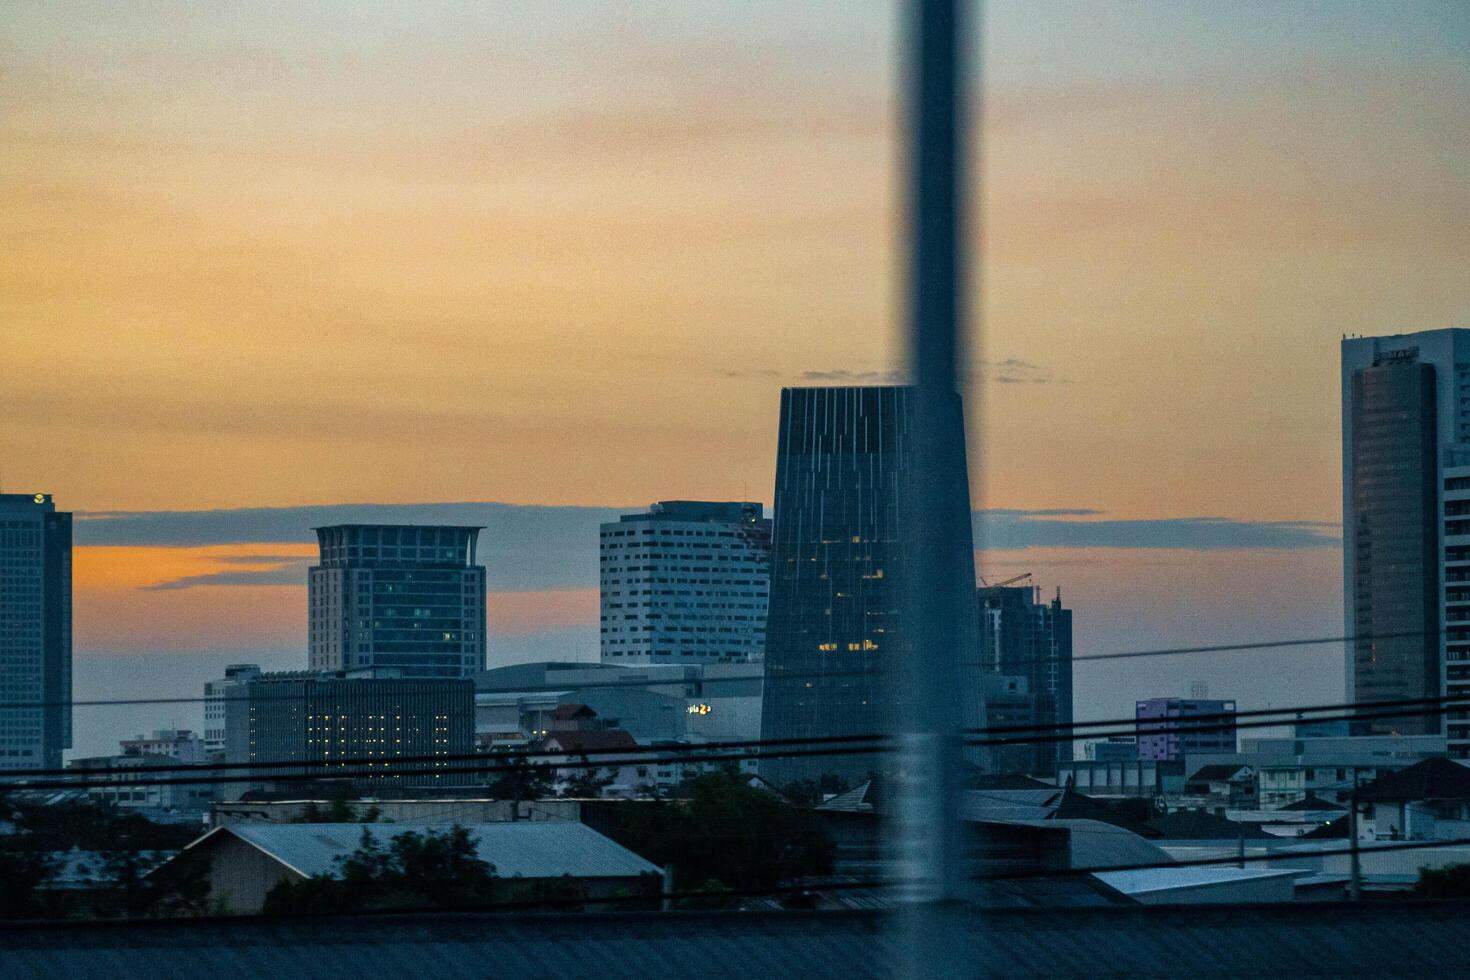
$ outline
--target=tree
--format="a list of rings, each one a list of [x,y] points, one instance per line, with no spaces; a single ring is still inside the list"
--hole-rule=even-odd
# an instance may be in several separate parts
[[[604,790],[616,780],[616,770],[608,768],[601,769],[588,766],[577,770],[565,783],[560,795],[565,798],[601,798]],[[587,755],[582,755],[581,762],[585,763],[589,761]]]
[[[386,846],[365,826],[357,850],[336,859],[337,871],[296,882],[284,881],[269,892],[263,911],[267,914],[323,914],[346,913],[375,909],[468,907],[496,900],[495,868],[478,857],[475,841],[466,828],[457,824],[445,831],[405,832],[394,837]]]
[[[303,810],[289,822],[296,823],[375,823],[381,818],[381,810],[376,806],[370,806],[363,811],[351,806],[345,798],[340,797],[331,801],[324,810],[315,802],[309,802]]]
[[[552,795],[554,778],[551,767],[544,763],[530,763],[523,757],[516,757],[509,762],[510,768],[499,773],[497,777],[488,784],[487,789],[493,798],[511,801],[518,812],[520,801],[540,799]],[[517,811],[512,818],[520,817]]]
[[[674,867],[674,889],[714,891],[711,881],[731,891],[768,887],[807,875],[831,873],[833,860],[833,841],[811,813],[800,810],[773,794],[750,787],[739,773],[720,772],[700,776],[685,784],[688,799],[675,801],[659,800],[622,806],[612,834],[618,841],[658,865]]]
[[[1455,864],[1437,869],[1421,867],[1413,891],[1416,896],[1432,899],[1470,898],[1470,864]]]
[[[827,797],[845,792],[852,787],[836,774],[828,773],[823,775],[817,780],[794,780],[778,787],[778,791],[795,805],[810,808],[821,804]]]

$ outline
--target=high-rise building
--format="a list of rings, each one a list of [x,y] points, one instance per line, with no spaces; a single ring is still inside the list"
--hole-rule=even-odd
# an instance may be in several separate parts
[[[895,658],[912,656],[899,611],[903,602],[902,531],[914,466],[914,391],[906,387],[783,388],[780,413],[762,731],[764,739],[796,739],[869,734],[891,730],[900,683]],[[855,782],[880,765],[879,758],[861,753],[762,759],[761,774],[775,781],[816,778],[829,772]],[[964,600],[958,604],[973,615],[973,547],[970,533],[968,478],[962,453],[953,459],[948,477],[958,525],[966,530],[954,542],[954,565],[968,571],[953,584]],[[970,725],[983,718],[981,676],[973,667],[974,676],[963,692]],[[963,432],[962,406],[956,394],[951,424]],[[961,625],[963,637],[976,636],[973,618]],[[960,659],[974,665],[973,643]]]
[[[764,656],[769,583],[771,522],[762,517],[760,504],[733,502],[667,501],[653,504],[646,513],[625,515],[617,522],[600,525],[601,660],[617,664],[746,662]]]
[[[0,767],[15,769],[60,768],[63,749],[71,748],[72,616],[72,514],[57,511],[50,494],[0,494],[0,700],[16,705],[0,711]]]
[[[479,527],[416,525],[339,525],[317,529],[321,559],[309,572],[309,667],[316,671],[355,671],[390,668],[404,678],[467,678],[485,667],[486,633],[485,568],[475,562]]]
[[[329,764],[345,760],[371,760],[371,773],[353,781],[360,786],[374,784],[421,786],[443,784],[456,767],[455,761],[395,763],[395,758],[466,755],[474,751],[475,707],[472,679],[411,679],[391,676],[385,670],[374,676],[323,675],[310,672],[264,673],[226,691],[226,763],[240,763],[264,785],[280,774],[333,774]],[[251,763],[299,762],[315,765],[250,767]],[[468,782],[469,774],[454,777],[456,784]],[[246,784],[233,784],[238,793]]]
[[[231,664],[226,667],[223,678],[206,682],[204,690],[204,726],[203,733],[205,753],[223,752],[225,748],[225,701],[228,690],[235,685],[247,682],[263,673],[257,664]]]
[[[1073,718],[1072,610],[1062,607],[1059,588],[1050,602],[1040,602],[1035,587],[984,586],[976,590],[979,616],[981,665],[986,672],[1026,677],[1031,694],[1046,699],[1046,725],[1069,726]],[[1058,741],[1049,744],[1050,755],[1060,761],[1071,760],[1074,754],[1072,742]]]
[[[1342,391],[1345,631],[1351,637],[1345,658],[1349,699],[1366,701],[1432,698],[1442,694],[1470,694],[1470,378],[1470,329],[1445,329],[1390,336],[1342,340]],[[1361,733],[1449,734],[1451,757],[1470,758],[1470,725],[1452,715],[1446,728],[1437,713],[1405,718],[1363,719],[1353,726]]]
[[[1173,698],[1155,698],[1136,701],[1135,715],[1137,727],[1136,750],[1138,760],[1175,761],[1204,754],[1228,754],[1236,751],[1235,702],[1226,700],[1200,700]]]

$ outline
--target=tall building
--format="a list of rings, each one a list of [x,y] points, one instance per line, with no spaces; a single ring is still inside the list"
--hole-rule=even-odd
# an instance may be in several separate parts
[[[1036,588],[1011,586],[984,586],[976,590],[980,632],[980,662],[986,672],[1026,677],[1031,694],[1046,699],[1044,723],[1059,726],[1070,725],[1073,715],[1072,610],[1063,607],[1059,590],[1050,602],[1040,602]],[[1072,742],[1050,742],[1051,755],[1058,761],[1071,760],[1074,754]]]
[[[780,412],[762,733],[764,739],[793,739],[872,734],[891,730],[899,685],[894,658],[911,656],[899,611],[903,601],[902,529],[913,472],[913,391],[907,387],[783,388]],[[880,765],[877,757],[859,754],[762,759],[761,774],[774,781],[815,778],[830,772],[855,782]],[[970,533],[968,477],[963,456],[956,457],[949,475],[957,521],[966,531],[954,541],[955,565],[970,572],[953,585],[965,599],[960,606],[973,612],[973,546]],[[971,725],[983,718],[981,677],[977,671],[963,693]],[[962,405],[955,395],[952,424],[963,432]],[[962,636],[975,637],[974,621],[962,624]],[[973,647],[962,660],[974,664]]]
[[[405,678],[467,678],[485,667],[486,631],[485,568],[475,562],[479,527],[399,525],[339,525],[317,529],[321,560],[309,572],[309,667],[316,671],[355,671],[389,668]]]
[[[228,690],[237,684],[245,683],[261,674],[261,668],[255,664],[232,664],[227,666],[222,679],[206,682],[204,689],[204,726],[203,733],[205,753],[223,752],[225,748],[225,703]]]
[[[443,784],[456,765],[453,761],[394,764],[395,758],[469,754],[474,751],[475,708],[474,682],[469,679],[414,679],[386,676],[386,671],[375,677],[353,677],[302,672],[265,673],[226,691],[226,763],[280,762],[329,763],[335,760],[373,760],[374,774],[353,781],[361,786],[388,780],[390,785],[417,786]],[[260,767],[249,772],[265,785],[277,774],[331,774],[330,766],[315,765],[296,767]],[[455,780],[459,784],[468,781],[468,774]],[[235,784],[236,791],[244,791],[245,784]]]
[[[605,663],[620,664],[746,662],[764,657],[769,583],[771,522],[762,518],[761,504],[734,502],[667,501],[653,504],[646,513],[625,515],[600,527],[601,657]]]
[[[1432,698],[1442,694],[1470,694],[1470,519],[1470,410],[1470,329],[1447,329],[1381,337],[1342,340],[1342,389],[1345,631],[1351,637],[1346,656],[1347,690],[1352,701]],[[1407,718],[1363,719],[1353,726],[1362,733],[1449,734],[1451,757],[1470,758],[1470,724],[1453,716],[1444,728],[1437,713]]]
[[[63,749],[71,747],[72,633],[72,514],[57,511],[50,494],[0,494],[0,701],[36,706],[0,709],[0,767],[14,769],[60,768]]]
[[[1204,754],[1232,753],[1236,751],[1235,702],[1226,700],[1202,700],[1171,698],[1154,698],[1136,701],[1135,715],[1137,726],[1136,753],[1139,760],[1175,761]]]

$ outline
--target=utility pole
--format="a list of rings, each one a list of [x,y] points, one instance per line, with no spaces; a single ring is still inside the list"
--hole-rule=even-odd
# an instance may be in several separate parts
[[[1350,800],[1349,827],[1350,843],[1350,881],[1349,898],[1353,901],[1360,901],[1362,897],[1362,882],[1359,847],[1359,785],[1358,770],[1355,765],[1352,769],[1353,784]]]
[[[909,258],[908,293],[908,359],[914,403],[912,483],[905,488],[903,541],[905,654],[894,668],[901,686],[897,747],[899,890],[905,901],[895,916],[900,952],[894,971],[902,977],[975,977],[975,965],[959,961],[955,931],[975,929],[976,912],[957,906],[972,885],[959,808],[962,775],[965,697],[981,697],[965,688],[963,663],[976,642],[971,630],[974,593],[956,586],[973,577],[973,555],[956,555],[955,541],[968,540],[970,500],[955,500],[957,487],[966,485],[963,417],[958,405],[965,312],[965,151],[967,34],[964,13],[974,0],[910,0],[905,4],[907,45],[905,89],[907,106]]]

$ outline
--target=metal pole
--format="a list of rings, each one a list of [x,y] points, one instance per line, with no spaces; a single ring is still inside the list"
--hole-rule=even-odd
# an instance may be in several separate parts
[[[965,472],[965,447],[958,389],[965,302],[964,265],[965,0],[910,0],[908,7],[907,122],[910,241],[908,354],[914,401],[913,482],[905,487],[904,534],[905,601],[902,622],[907,635],[900,675],[898,806],[898,873],[905,883],[899,973],[906,977],[975,976],[974,967],[960,962],[956,930],[974,928],[974,912],[956,908],[969,880],[958,809],[962,775],[964,698],[980,692],[963,690],[962,662],[972,647],[973,555],[958,555],[955,542],[968,539],[969,500],[955,500]]]
[[[1359,810],[1358,773],[1357,767],[1352,768],[1353,787],[1350,799],[1349,829],[1350,841],[1350,887],[1349,896],[1351,901],[1359,901],[1362,897],[1362,884],[1359,847],[1359,826],[1358,822]]]

